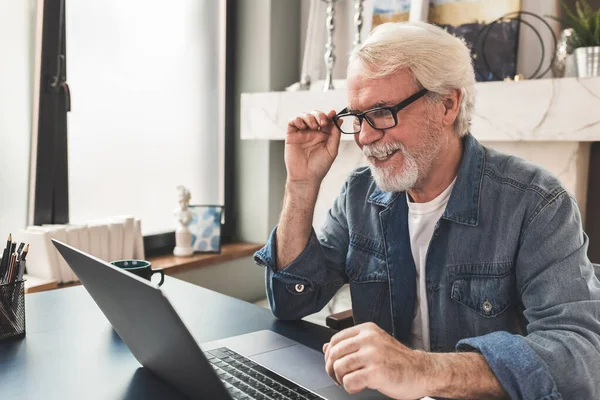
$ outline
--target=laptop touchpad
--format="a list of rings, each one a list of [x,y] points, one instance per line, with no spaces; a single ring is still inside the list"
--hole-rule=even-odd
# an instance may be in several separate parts
[[[327,374],[325,370],[324,358],[323,354],[307,347],[299,345],[294,345],[288,347],[251,356],[250,358],[260,364],[309,389],[315,391],[335,384]]]

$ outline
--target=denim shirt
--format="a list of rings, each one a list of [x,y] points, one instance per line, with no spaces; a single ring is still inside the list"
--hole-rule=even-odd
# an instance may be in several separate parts
[[[464,151],[455,185],[445,211],[435,227],[426,259],[426,281],[431,349],[436,352],[477,351],[484,356],[503,388],[514,399],[600,399],[600,284],[587,257],[588,238],[582,230],[581,218],[575,201],[550,173],[519,158],[502,154],[482,146],[470,134],[463,138]],[[330,211],[320,234],[313,233],[304,251],[287,267],[278,272],[276,262],[276,228],[265,247],[255,254],[257,264],[266,266],[267,295],[274,315],[282,319],[298,319],[322,309],[345,282],[350,284],[353,312],[356,323],[373,321],[406,345],[409,341],[416,291],[416,272],[409,241],[406,192],[384,192],[376,186],[368,168],[360,168],[351,173]]]

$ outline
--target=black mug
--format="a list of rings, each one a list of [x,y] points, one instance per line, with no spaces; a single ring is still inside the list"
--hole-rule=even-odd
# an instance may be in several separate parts
[[[158,284],[160,287],[164,282],[164,273],[163,269],[152,270],[150,261],[140,260],[119,260],[117,261],[112,261],[111,264],[122,269],[132,273],[142,278],[146,279],[150,281],[153,274],[158,273],[160,274],[161,278],[160,282]]]

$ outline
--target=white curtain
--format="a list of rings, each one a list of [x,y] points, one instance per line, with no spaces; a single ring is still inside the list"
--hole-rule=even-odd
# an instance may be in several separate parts
[[[172,213],[177,204],[177,185],[183,185],[191,190],[193,204],[223,204],[223,174],[223,102],[224,2],[212,0],[105,0],[96,2],[85,0],[71,0],[67,5],[66,28],[68,80],[72,95],[72,110],[69,114],[69,160],[70,220],[75,223],[116,215],[132,215],[142,219],[144,235],[173,231],[177,223]]]

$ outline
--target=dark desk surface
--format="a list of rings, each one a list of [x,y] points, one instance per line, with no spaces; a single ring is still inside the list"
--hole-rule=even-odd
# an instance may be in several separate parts
[[[74,287],[41,293],[26,295],[26,337],[20,340],[0,342],[0,399],[182,399],[181,394],[141,367],[83,287]],[[329,339],[333,332],[326,328],[301,321],[291,322],[278,321],[273,318],[269,310],[166,276],[163,290],[195,338],[200,343],[264,329],[269,329],[318,350]]]

